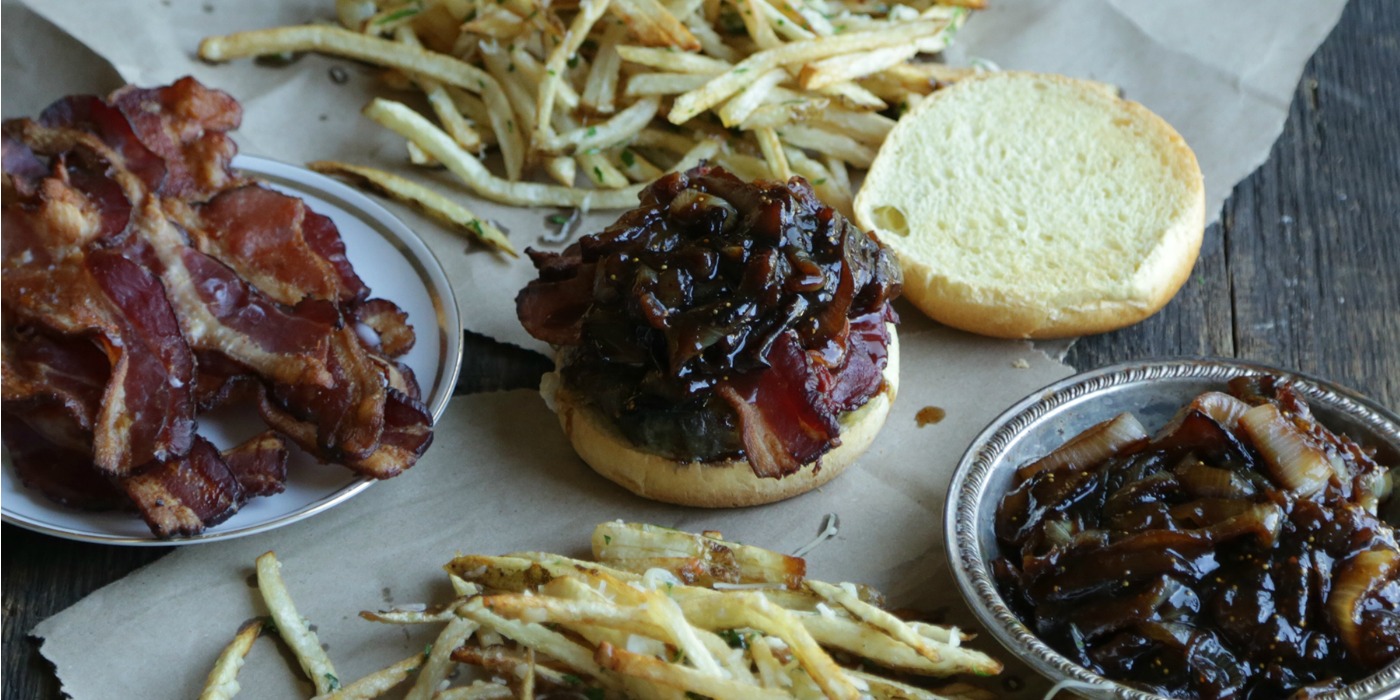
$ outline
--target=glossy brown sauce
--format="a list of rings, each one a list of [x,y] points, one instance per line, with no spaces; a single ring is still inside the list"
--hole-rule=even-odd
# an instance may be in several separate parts
[[[992,563],[1003,596],[1027,626],[1061,654],[1105,677],[1173,698],[1287,698],[1331,690],[1368,676],[1400,656],[1400,556],[1392,528],[1377,516],[1378,504],[1389,492],[1389,478],[1367,450],[1318,424],[1297,393],[1264,377],[1232,382],[1233,397],[1213,393],[1196,400],[1154,438],[1129,425],[1097,426],[1072,446],[1018,470],[1018,481],[998,508],[996,527],[1004,556]],[[1065,459],[1066,450],[1089,459]]]
[[[919,427],[923,427],[941,422],[945,418],[947,414],[945,409],[934,406],[925,406],[918,411],[916,415],[916,421]]]

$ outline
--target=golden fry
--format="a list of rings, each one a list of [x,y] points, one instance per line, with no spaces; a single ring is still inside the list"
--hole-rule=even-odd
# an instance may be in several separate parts
[[[340,27],[312,25],[267,29],[206,38],[199,46],[200,57],[210,61],[310,51],[372,63],[403,88],[419,87],[437,123],[379,100],[366,107],[365,114],[405,138],[412,163],[447,167],[477,195],[512,205],[615,209],[633,206],[644,182],[712,156],[746,177],[806,177],[823,199],[847,213],[853,196],[847,169],[867,167],[894,123],[883,111],[903,112],[934,89],[972,72],[915,58],[941,50],[980,0],[934,0],[911,7],[842,0],[561,0],[497,0],[335,0]],[[509,244],[461,205],[397,181],[390,193],[512,255]],[[658,129],[666,122],[689,125],[682,134]],[[500,152],[500,165],[486,166],[490,148]],[[694,119],[709,111],[719,119]]]
[[[547,152],[584,151],[596,151],[612,147],[630,140],[651,122],[659,109],[660,101],[655,97],[647,97],[638,101],[604,121],[583,127],[579,127],[563,134],[547,137],[547,142],[539,145],[541,149]]]
[[[700,49],[700,43],[681,22],[656,0],[616,0],[611,7],[612,12],[620,18],[637,38],[645,45],[672,47],[685,51],[695,51]]]
[[[838,35],[791,43],[753,54],[699,90],[683,95],[677,99],[667,119],[674,124],[682,124],[743,88],[751,76],[780,66],[811,61],[852,52],[899,45],[940,32],[948,25],[944,22],[930,21],[916,21],[884,29]]]
[[[612,26],[605,30],[600,38],[600,48],[589,69],[582,98],[583,105],[590,111],[597,114],[611,114],[616,110],[615,101],[619,84],[622,59],[616,48],[625,38],[625,28],[621,26]]]
[[[455,664],[451,657],[453,651],[465,641],[478,627],[477,623],[461,617],[455,617],[449,621],[431,647],[426,661],[422,665],[413,686],[403,700],[431,700],[439,685],[448,675]]]
[[[377,698],[417,674],[405,700],[475,700],[557,694],[685,700],[690,694],[713,698],[790,700],[804,698],[936,700],[945,696],[837,664],[828,649],[864,658],[893,670],[912,674],[997,673],[1001,664],[960,644],[965,637],[955,629],[901,621],[868,602],[880,598],[869,589],[801,579],[804,562],[765,549],[728,542],[718,533],[695,534],[621,521],[598,525],[592,542],[604,564],[545,553],[523,552],[505,556],[459,556],[446,566],[458,598],[417,612],[360,613],[368,619],[399,623],[437,622],[443,625],[435,641],[421,652],[342,688],[322,690],[315,700]],[[731,562],[773,580],[764,591],[689,585],[661,568],[633,574],[609,564],[701,557]],[[292,617],[283,632],[296,649],[305,624],[290,604],[271,553],[259,558],[259,582],[271,608]],[[232,676],[260,627],[245,627],[220,658],[209,684],[227,694],[238,691]],[[454,662],[482,667],[493,679],[451,687]],[[953,685],[947,696],[980,700],[986,693],[968,685]],[[334,679],[328,664],[302,662]],[[825,172],[824,166],[804,155],[803,166]],[[794,571],[801,588],[784,587]]]
[[[376,98],[364,111],[368,117],[418,144],[423,150],[433,155],[477,194],[502,203],[525,206],[624,208],[635,204],[640,187],[598,192],[530,182],[511,182],[492,175],[478,159],[462,150],[443,132],[420,115],[403,104]]]
[[[649,47],[622,45],[615,48],[622,59],[631,63],[683,73],[719,74],[731,69],[732,65],[725,61],[698,54],[682,53]]]
[[[919,47],[912,43],[904,46],[895,46],[876,49],[861,54],[837,56],[809,63],[802,68],[799,78],[800,85],[806,89],[814,90],[875,73],[906,62],[919,52]]]
[[[418,74],[477,93],[481,94],[490,108],[492,125],[510,177],[518,178],[523,165],[524,155],[523,145],[511,119],[509,104],[497,81],[487,72],[456,58],[339,28],[315,25],[251,31],[219,37],[209,37],[200,42],[199,53],[201,59],[218,62],[253,56],[303,51],[317,51],[391,67],[413,74]]]
[[[308,164],[311,169],[322,173],[347,177],[362,185],[417,208],[449,226],[455,231],[467,234],[481,243],[513,257],[518,257],[517,252],[500,229],[488,221],[476,215],[466,207],[430,189],[405,178],[373,168],[329,161],[318,161]]]
[[[750,84],[720,107],[718,113],[724,126],[731,128],[740,124],[768,98],[773,89],[790,78],[785,70],[778,68],[767,72],[755,78]]]
[[[359,679],[352,683],[332,692],[315,696],[312,700],[369,700],[380,697],[400,684],[416,669],[422,665],[425,656],[420,653],[406,658],[392,665]]]
[[[699,88],[709,81],[710,76],[703,74],[669,73],[642,73],[629,76],[624,93],[626,97],[638,97],[679,94]]]
[[[551,53],[546,68],[546,76],[540,84],[537,101],[539,112],[535,130],[535,142],[548,142],[553,133],[552,118],[556,93],[562,81],[568,59],[576,53],[596,22],[609,7],[609,0],[581,0],[580,5],[581,11],[577,14],[565,35],[565,40],[557,45]]]
[[[297,610],[283,581],[280,571],[281,565],[272,551],[259,556],[256,563],[258,589],[271,614],[279,634],[292,650],[307,677],[313,682],[318,694],[325,694],[341,687],[332,664],[315,633],[310,629],[306,620]]]
[[[787,700],[793,696],[780,690],[759,688],[701,672],[679,664],[672,664],[649,655],[633,653],[604,642],[597,648],[596,660],[604,667],[622,674],[648,680],[686,692],[725,700]]]
[[[199,700],[231,700],[241,690],[236,677],[244,664],[245,657],[251,650],[253,644],[264,629],[265,624],[263,620],[257,619],[244,624],[239,630],[232,641],[223,650],[206,680],[205,686],[199,696]]]

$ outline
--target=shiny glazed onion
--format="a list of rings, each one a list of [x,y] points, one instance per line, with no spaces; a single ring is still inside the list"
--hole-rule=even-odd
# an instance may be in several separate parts
[[[662,177],[640,195],[640,204],[601,233],[585,237],[559,254],[529,250],[540,275],[517,296],[518,316],[531,335],[561,347],[564,387],[586,400],[635,444],[679,461],[710,461],[746,457],[760,476],[782,476],[821,456],[838,441],[837,417],[864,404],[882,388],[889,324],[895,320],[889,302],[900,290],[900,272],[892,254],[818,200],[805,180],[745,183],[719,167],[704,166]]]
[[[1054,452],[1018,470],[1017,485],[1002,498],[995,530],[1005,555],[992,563],[1003,596],[1026,624],[1062,655],[1105,677],[1173,698],[1287,698],[1334,690],[1369,675],[1400,656],[1400,551],[1392,527],[1377,516],[1378,505],[1390,492],[1389,475],[1368,450],[1319,424],[1296,390],[1267,376],[1231,381],[1231,395],[1213,391],[1197,397],[1153,438],[1124,415],[1092,428]]]

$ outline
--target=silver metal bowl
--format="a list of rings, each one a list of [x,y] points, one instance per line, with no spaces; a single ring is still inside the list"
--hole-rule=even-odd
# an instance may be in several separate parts
[[[990,575],[989,562],[1002,554],[994,534],[994,518],[1001,497],[1010,489],[1015,468],[1046,454],[1086,428],[1126,411],[1134,414],[1152,432],[1166,423],[1178,408],[1203,391],[1222,389],[1227,381],[1240,376],[1270,374],[1290,381],[1306,398],[1314,413],[1329,427],[1377,450],[1381,463],[1400,464],[1400,416],[1369,399],[1330,382],[1272,367],[1231,359],[1192,359],[1131,362],[1082,373],[1043,388],[1009,408],[976,438],[960,462],[951,480],[945,521],[946,545],[956,583],[978,619],[1008,650],[1053,681],[1075,681],[1074,690],[1089,697],[1129,700],[1155,700],[1161,697],[1109,681],[1068,660],[1037,638],[1004,603]],[[1361,681],[1325,697],[1340,700],[1400,698],[1400,665],[1399,661]],[[1387,514],[1391,522],[1400,522],[1394,511]]]

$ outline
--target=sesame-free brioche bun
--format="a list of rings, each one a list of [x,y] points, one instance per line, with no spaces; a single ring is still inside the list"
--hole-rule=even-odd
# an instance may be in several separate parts
[[[1007,338],[1052,338],[1104,332],[1139,322],[1164,306],[1187,279],[1197,257],[1204,229],[1204,182],[1193,151],[1169,124],[1140,104],[1121,99],[1102,84],[1054,75],[1007,72],[972,77],[935,92],[896,124],[871,167],[854,204],[854,220],[897,253],[904,273],[904,295],[936,321],[976,333]]]
[[[561,385],[558,372],[546,374],[540,390],[556,413],[565,432],[579,456],[596,472],[642,497],[680,505],[716,508],[751,506],[783,500],[817,488],[837,476],[864,453],[882,427],[897,392],[898,372],[898,341],[894,326],[889,324],[888,359],[882,388],[861,407],[840,416],[840,444],[813,462],[804,465],[798,472],[781,478],[759,478],[746,460],[683,463],[647,450],[630,442],[612,423]]]

